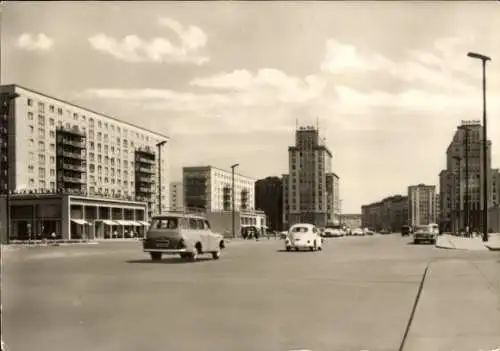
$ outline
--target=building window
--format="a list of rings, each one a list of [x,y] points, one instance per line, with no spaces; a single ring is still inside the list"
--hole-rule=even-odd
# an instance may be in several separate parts
[[[27,104],[28,106],[32,106],[33,104],[33,100],[30,98],[27,99]]]
[[[45,151],[45,143],[43,141],[39,141],[39,151],[43,151],[41,152]]]
[[[40,167],[39,170],[39,178],[45,178],[45,168]]]
[[[28,120],[33,120],[34,116],[35,115],[31,112],[28,112],[27,117],[28,115]]]
[[[76,122],[78,119],[78,114],[77,113],[73,113],[73,118]]]
[[[50,138],[55,138],[55,132],[54,131],[51,131],[49,132]]]
[[[50,175],[51,177],[55,176],[55,169],[50,169]]]
[[[45,106],[44,103],[40,102],[38,104],[38,111],[42,113],[44,113],[45,109],[44,110]]]
[[[58,115],[62,115],[63,113],[63,112],[62,108],[58,108],[57,113],[58,111]]]
[[[41,126],[45,126],[45,117],[42,115],[38,115],[38,125]]]
[[[39,137],[41,138],[45,138],[45,129],[43,128],[39,128]]]

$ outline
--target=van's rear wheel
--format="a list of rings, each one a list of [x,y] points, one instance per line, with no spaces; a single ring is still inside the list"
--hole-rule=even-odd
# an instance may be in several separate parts
[[[162,253],[160,252],[150,252],[151,259],[154,261],[160,261],[162,257]]]

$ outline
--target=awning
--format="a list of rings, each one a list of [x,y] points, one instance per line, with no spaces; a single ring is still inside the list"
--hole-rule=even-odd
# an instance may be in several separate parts
[[[117,223],[113,221],[109,220],[103,220],[102,222],[107,225],[114,226],[112,225],[117,225]]]
[[[143,226],[149,226],[151,225],[147,222],[143,221],[138,221],[136,222]]]
[[[88,222],[82,219],[71,219],[71,221],[77,224],[82,225],[89,224]]]
[[[128,221],[129,223],[129,225],[134,226],[142,226],[139,222],[133,221]]]
[[[113,221],[115,222],[119,225],[125,226],[130,225],[129,222],[130,221],[124,220],[117,220]]]

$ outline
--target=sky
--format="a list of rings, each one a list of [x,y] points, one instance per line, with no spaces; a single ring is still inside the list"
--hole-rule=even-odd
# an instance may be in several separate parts
[[[487,68],[489,138],[493,143],[492,160],[494,168],[500,165],[500,2],[375,2],[192,2],[16,2],[3,5],[1,29],[1,84],[18,84],[169,135],[170,174],[172,181],[181,180],[182,166],[211,165],[226,169],[233,163],[240,163],[240,173],[257,179],[288,173],[288,146],[293,145],[296,125],[318,125],[333,155],[332,169],[340,177],[340,193],[344,213],[360,213],[360,206],[396,194],[405,194],[409,185],[422,183],[439,185],[438,173],[445,167],[445,151],[458,125],[464,120],[482,119],[481,62],[465,56],[470,50],[493,57]]]

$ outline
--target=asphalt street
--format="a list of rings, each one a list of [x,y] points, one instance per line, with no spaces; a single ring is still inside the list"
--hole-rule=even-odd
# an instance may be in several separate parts
[[[394,235],[329,239],[322,252],[284,252],[283,240],[234,241],[229,244],[220,260],[203,259],[195,263],[183,262],[175,256],[154,264],[142,250],[139,242],[104,243],[97,245],[24,249],[3,253],[3,339],[10,350],[84,351],[215,350],[266,351],[311,350],[320,351],[398,350],[402,342],[423,274],[429,262],[452,260],[464,257],[482,259],[491,253],[468,253],[451,250],[440,250],[430,246],[409,244],[410,239]]]

